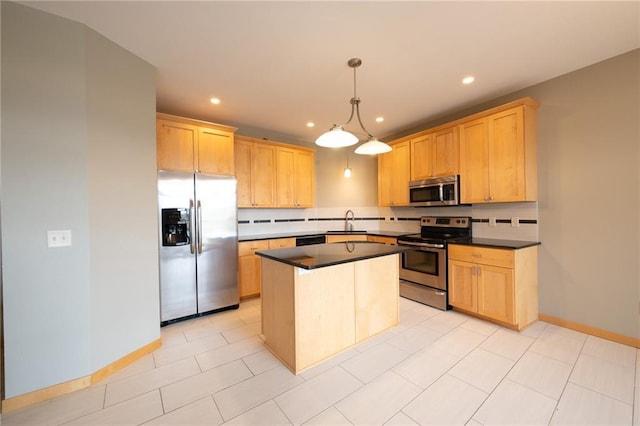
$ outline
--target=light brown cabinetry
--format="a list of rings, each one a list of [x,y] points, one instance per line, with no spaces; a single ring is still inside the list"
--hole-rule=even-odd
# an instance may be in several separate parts
[[[312,207],[314,203],[314,152],[296,148],[287,148],[278,146],[276,150],[277,155],[276,166],[276,173],[277,179],[276,183],[277,207],[284,208],[301,208]]]
[[[262,330],[265,344],[290,370],[297,374],[341,352],[398,324],[399,320],[398,269],[398,255],[391,255],[307,270],[263,257]]]
[[[397,238],[393,237],[380,236],[376,235],[368,235],[367,237],[367,241],[391,245],[397,245]]]
[[[310,149],[272,142],[241,136],[237,136],[235,146],[235,166],[238,183],[238,208],[302,208],[313,207],[315,190],[314,151]]]
[[[410,140],[411,173],[411,180],[419,180],[437,176],[456,175],[459,171],[459,151],[458,126],[452,126],[419,136]]]
[[[269,249],[287,248],[296,246],[296,238],[279,238],[275,239],[269,240]]]
[[[254,252],[264,250],[291,247],[296,247],[296,238],[277,238],[279,239],[246,241],[238,243],[238,266],[239,294],[240,298],[259,296],[261,291],[261,270],[260,257]]]
[[[537,170],[535,124],[535,111],[530,105],[521,105],[460,124],[460,155],[461,203],[537,201]]]
[[[238,136],[235,143],[235,164],[237,183],[237,190],[238,208],[266,208],[275,206],[276,184],[276,147],[254,141],[249,138]]]
[[[212,174],[229,175],[234,175],[234,136],[235,128],[166,114],[157,113],[157,169],[190,172],[199,172]]]
[[[339,234],[335,235],[326,235],[326,243],[334,243],[352,241],[367,241],[367,235],[361,234]]]
[[[392,151],[378,156],[378,206],[405,206],[409,204],[408,191],[408,186],[410,179],[410,141],[404,141],[397,143],[389,143],[392,147]]]
[[[538,314],[537,270],[537,246],[514,250],[450,244],[448,248],[449,266],[449,303],[453,306],[465,311],[519,330],[536,321]]]
[[[260,294],[260,282],[261,278],[260,261],[260,257],[254,254],[257,251],[269,249],[269,240],[257,240],[255,241],[238,242],[238,264],[239,272],[238,276],[239,282],[239,294],[240,298],[256,296]]]

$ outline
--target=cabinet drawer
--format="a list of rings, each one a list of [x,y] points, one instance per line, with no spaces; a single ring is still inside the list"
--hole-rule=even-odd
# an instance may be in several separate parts
[[[466,262],[489,265],[510,268],[514,268],[514,250],[506,249],[497,249],[481,247],[451,244],[448,247],[448,252],[449,258]]]
[[[380,243],[392,245],[397,245],[397,239],[393,237],[378,236],[374,236],[370,235],[368,236],[367,237],[367,241],[375,242]]]
[[[256,240],[252,241],[240,242],[238,244],[238,250],[239,256],[244,256],[253,254],[257,251],[264,250],[269,250],[269,240]]]
[[[296,239],[294,238],[280,238],[278,239],[273,239],[268,241],[269,250],[270,249],[284,248],[291,247],[295,247],[296,245]]]

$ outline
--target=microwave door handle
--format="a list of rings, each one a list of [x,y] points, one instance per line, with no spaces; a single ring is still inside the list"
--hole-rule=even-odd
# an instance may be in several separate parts
[[[444,199],[443,190],[443,185],[441,182],[439,185],[439,194],[440,202],[444,204],[445,203]]]

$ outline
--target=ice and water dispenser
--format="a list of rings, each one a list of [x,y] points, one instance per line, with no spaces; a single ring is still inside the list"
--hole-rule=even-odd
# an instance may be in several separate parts
[[[191,243],[190,226],[190,214],[188,208],[169,208],[165,209],[162,209],[162,232],[163,246],[176,246],[187,245]]]

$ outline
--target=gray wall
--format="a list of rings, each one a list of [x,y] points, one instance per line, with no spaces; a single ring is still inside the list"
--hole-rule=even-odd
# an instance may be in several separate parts
[[[349,208],[360,207],[377,207],[377,156],[358,155],[353,152],[356,147],[351,147],[343,149],[336,149],[317,147],[316,156],[316,206],[320,208],[325,207],[345,207]],[[344,179],[344,170],[347,164],[347,152],[349,165],[352,170],[352,178]]]
[[[81,25],[13,3],[2,2],[2,211],[3,284],[6,374],[5,381],[7,398],[90,374],[159,337],[155,186],[154,69]],[[60,248],[46,248],[46,230],[71,229],[73,246]],[[126,239],[112,219],[126,220]]]
[[[639,124],[640,50],[632,52],[532,87],[525,92],[540,101],[538,136],[540,238],[543,244],[540,249],[540,312],[634,337],[640,337],[638,314],[640,276],[638,270],[640,204],[639,148],[640,140]]]

